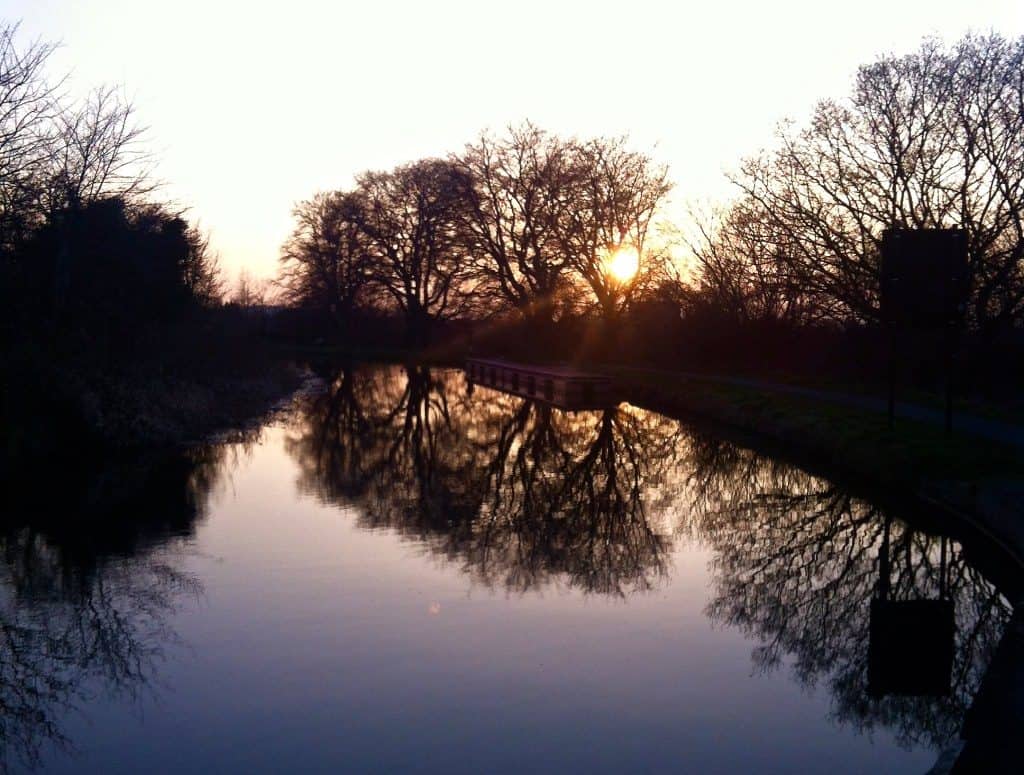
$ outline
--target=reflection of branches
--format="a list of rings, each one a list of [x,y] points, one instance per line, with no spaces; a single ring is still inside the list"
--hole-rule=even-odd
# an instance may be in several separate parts
[[[834,698],[833,717],[866,732],[878,726],[893,728],[904,746],[922,742],[941,746],[956,733],[1010,612],[1008,605],[989,582],[964,562],[962,550],[954,543],[946,560],[945,583],[942,587],[940,539],[899,522],[892,524],[890,594],[895,599],[937,598],[943,593],[953,601],[958,621],[951,691],[947,697],[889,697],[869,700],[867,690],[869,603],[880,581],[879,555],[885,521],[875,508],[808,474],[717,442],[694,443],[694,478],[702,495],[698,512],[700,529],[717,551],[714,567],[717,593],[707,609],[713,619],[731,624],[763,641],[754,653],[754,662],[763,670],[775,669],[790,654],[797,679],[808,687],[825,680]]]
[[[523,441],[514,455],[492,461],[491,498],[476,535],[483,552],[474,566],[483,578],[493,581],[495,574],[506,572],[505,586],[526,589],[550,574],[563,575],[573,586],[604,594],[622,595],[628,590],[649,589],[665,572],[670,540],[648,521],[643,498],[643,479],[654,466],[652,459],[641,453],[642,429],[634,416],[615,410],[576,416],[553,415],[551,409],[524,403],[525,415],[519,414]],[[497,562],[493,551],[500,546],[504,551]]]
[[[289,449],[301,465],[301,485],[328,500],[357,501],[362,505],[360,520],[365,527],[394,529],[424,542],[437,554],[460,563],[480,582],[523,592],[557,579],[588,591],[620,595],[631,589],[647,589],[664,573],[669,545],[665,532],[649,520],[644,485],[659,481],[671,457],[650,455],[666,448],[679,433],[677,422],[627,410],[568,414],[515,397],[483,389],[469,397],[460,389],[461,377],[452,372],[394,368],[342,373],[330,393],[309,403],[300,432],[289,440]]]
[[[167,646],[178,641],[169,623],[180,597],[201,594],[199,580],[179,569],[182,536],[190,535],[231,449],[223,446],[200,450],[149,466],[136,466],[89,480],[86,489],[26,520],[11,519],[0,533],[0,772],[17,762],[29,767],[38,766],[46,746],[70,751],[74,746],[61,730],[60,717],[90,699],[95,689],[134,700],[149,690]]]
[[[1008,616],[1008,605],[993,585],[965,561],[963,550],[951,541],[943,563],[940,539],[898,521],[890,523],[890,596],[897,600],[946,596],[954,603],[957,624],[951,693],[945,698],[868,697],[867,678],[870,602],[879,585],[879,551],[887,516],[841,489],[778,460],[767,459],[722,440],[685,432],[672,420],[627,406],[601,412],[568,413],[481,387],[467,395],[456,372],[380,367],[341,374],[329,395],[310,401],[288,446],[300,466],[301,485],[327,501],[358,504],[358,523],[370,529],[386,528],[417,540],[486,585],[521,592],[556,583],[615,597],[651,588],[666,572],[672,536],[686,533],[712,547],[715,593],[707,614],[760,640],[752,658],[766,672],[791,660],[795,678],[808,687],[824,683],[833,694],[833,717],[862,731],[890,727],[903,744],[943,744],[958,728]]]
[[[198,581],[156,559],[136,562],[120,562],[99,572],[88,587],[69,598],[16,600],[4,605],[0,627],[0,738],[5,768],[15,756],[31,767],[37,764],[44,743],[67,749],[72,747],[58,726],[58,717],[89,697],[88,685],[98,682],[108,693],[135,698],[149,687],[157,666],[163,660],[165,644],[176,640],[166,621],[175,609],[175,599],[182,594],[198,594]]]

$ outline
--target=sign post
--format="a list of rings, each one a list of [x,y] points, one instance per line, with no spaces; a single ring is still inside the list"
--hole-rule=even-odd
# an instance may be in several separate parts
[[[920,229],[890,228],[884,232],[881,245],[881,305],[882,319],[889,334],[889,427],[894,427],[896,369],[900,340],[912,332],[941,334],[945,375],[945,424],[947,434],[952,432],[953,358],[957,334],[963,322],[964,307],[969,283],[966,232],[960,229]]]

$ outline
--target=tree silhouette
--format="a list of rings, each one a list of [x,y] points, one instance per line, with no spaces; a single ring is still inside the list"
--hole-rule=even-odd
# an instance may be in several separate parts
[[[366,237],[362,231],[357,213],[358,198],[354,193],[332,192],[319,194],[297,205],[293,212],[296,223],[293,233],[282,248],[281,265],[278,281],[284,290],[284,302],[320,310],[332,319],[343,335],[350,335],[354,312],[369,302],[373,267]]]
[[[738,205],[744,217],[726,219],[717,251],[727,251],[756,240],[779,267],[766,276],[772,285],[777,271],[784,272],[788,284],[811,318],[843,322],[871,322],[879,320],[879,247],[883,231],[890,227],[928,228],[957,227],[967,231],[970,269],[973,278],[968,320],[986,333],[1020,319],[1024,299],[1022,216],[1024,209],[1024,81],[1024,39],[1008,41],[997,35],[968,36],[949,48],[928,39],[917,52],[902,57],[888,56],[860,68],[852,95],[846,100],[820,101],[807,127],[782,126],[775,151],[747,161],[733,179],[745,196]]]
[[[47,81],[45,68],[55,48],[53,44],[35,42],[23,48],[17,44],[18,25],[0,23],[0,258],[5,269],[13,251],[32,229],[38,217],[38,181],[48,173],[53,123],[58,111],[57,100],[59,85]]]
[[[473,298],[471,281],[462,255],[458,232],[459,212],[466,200],[465,192],[470,182],[451,163],[441,160],[423,160],[388,172],[368,172],[358,178],[358,205],[353,211],[371,257],[374,281],[404,318],[409,343],[422,345],[429,342],[434,322],[453,316]]]
[[[474,269],[485,281],[487,286],[510,306],[530,318],[550,319],[566,283],[566,258],[557,241],[557,233],[573,203],[570,191],[574,179],[569,142],[527,123],[511,129],[501,138],[484,133],[455,158],[455,163],[473,183],[466,191],[468,200],[464,224],[464,236]]]
[[[572,152],[573,177],[572,206],[566,209],[558,236],[565,260],[592,294],[604,320],[615,320],[624,312],[639,293],[664,277],[665,255],[654,247],[652,226],[671,187],[667,167],[656,164],[645,155],[628,149],[626,138],[599,138],[575,143]],[[625,280],[609,272],[606,261],[610,254],[623,247],[636,250],[640,266],[636,276]]]
[[[295,208],[296,228],[283,250],[279,281],[292,305],[311,307],[333,305],[346,310],[359,299],[381,311],[399,314],[406,324],[407,344],[423,346],[438,321],[453,319],[492,319],[515,310],[514,321],[541,335],[550,335],[552,321],[574,315],[595,313],[613,321],[666,278],[667,254],[655,244],[653,226],[670,188],[666,169],[627,147],[626,138],[580,140],[559,137],[526,123],[499,137],[486,133],[447,159],[424,159],[384,172],[367,172],[358,177],[353,191],[319,195]],[[640,267],[635,277],[616,276],[607,269],[608,257],[620,247],[637,250]]]

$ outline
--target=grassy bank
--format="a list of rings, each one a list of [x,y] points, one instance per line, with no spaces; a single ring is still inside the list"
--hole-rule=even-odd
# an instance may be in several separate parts
[[[1021,454],[1012,448],[961,434],[946,435],[940,426],[903,419],[898,420],[896,430],[889,430],[885,414],[784,394],[776,394],[753,387],[723,383],[707,378],[613,372],[625,395],[632,402],[691,412],[749,431],[763,434],[822,456],[824,460],[884,484],[914,485],[930,479],[976,481],[1021,473]]]
[[[631,403],[665,413],[699,417],[726,425],[782,446],[804,459],[895,495],[912,497],[969,520],[1012,554],[1018,563],[1024,563],[1024,456],[1019,449],[958,432],[948,437],[941,426],[900,419],[895,430],[889,430],[885,414],[705,378],[660,374],[643,374],[611,369],[623,397]]]
[[[798,388],[827,391],[877,399],[888,395],[888,386],[885,380],[841,379],[825,374],[807,375],[788,372],[770,371],[766,373],[757,372],[746,374],[730,371],[728,375],[759,381],[771,382]],[[996,421],[1018,424],[1024,424],[1024,401],[1015,395],[1011,398],[1004,395],[998,398],[976,396],[968,398],[962,395],[955,395],[953,405],[955,414],[966,414]],[[946,400],[944,391],[939,388],[928,390],[907,385],[897,381],[896,398],[898,402],[911,404],[939,411],[945,411]]]
[[[291,358],[250,332],[211,329],[185,331],[161,342],[161,346],[130,360],[78,358],[40,348],[24,349],[11,356],[0,399],[0,414],[3,420],[2,450],[6,460],[28,460],[63,453],[77,454],[86,451],[125,451],[168,447],[197,441],[220,431],[231,429],[268,410],[275,402],[298,387],[304,377]]]

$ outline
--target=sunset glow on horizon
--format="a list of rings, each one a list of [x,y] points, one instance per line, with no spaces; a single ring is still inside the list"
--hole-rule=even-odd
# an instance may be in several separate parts
[[[670,218],[682,223],[690,200],[722,200],[732,193],[724,173],[772,141],[773,128],[784,118],[806,119],[817,99],[848,95],[856,69],[884,52],[911,52],[930,34],[953,41],[969,30],[1024,33],[1024,12],[1017,0],[894,4],[880,0],[840,6],[794,0],[777,4],[727,2],[696,5],[647,1],[629,5],[524,2],[515,8],[469,2],[336,4],[299,0],[288,4],[184,1],[171,5],[105,0],[0,0],[3,18],[22,21],[22,39],[61,42],[51,67],[72,75],[65,88],[81,94],[98,83],[119,84],[136,105],[166,193],[209,232],[229,278],[244,268],[263,278],[276,274],[280,247],[290,232],[292,207],[318,190],[347,189],[360,172],[457,152],[487,127],[496,131],[527,119],[556,134],[581,137],[630,135],[632,146],[669,165],[675,187]],[[631,40],[634,56],[601,56],[599,51]]]

